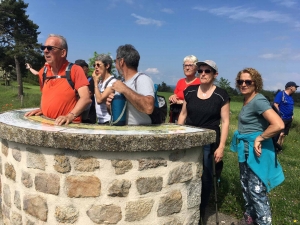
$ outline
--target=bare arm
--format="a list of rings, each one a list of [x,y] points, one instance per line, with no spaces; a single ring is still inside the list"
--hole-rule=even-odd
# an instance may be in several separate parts
[[[214,153],[215,161],[216,162],[218,162],[222,160],[224,153],[225,146],[226,144],[226,140],[228,136],[229,128],[230,115],[229,117],[230,109],[230,105],[229,100],[221,109],[221,132],[220,143],[218,147]]]
[[[118,80],[112,85],[112,89],[118,92],[123,94],[130,103],[139,111],[147,114],[151,114],[153,112],[154,106],[154,100],[153,96],[144,96],[139,94],[132,90],[128,87],[122,82]]]
[[[273,103],[275,107],[278,111],[279,113],[279,104],[277,103]]]
[[[181,112],[178,118],[178,124],[180,125],[184,125],[185,123],[185,121],[187,116],[186,101],[183,101],[183,104]]]
[[[282,130],[284,129],[284,124],[282,120],[278,115],[273,109],[268,109],[262,114],[263,116],[269,123],[270,124],[264,132],[255,139],[254,146],[255,152],[258,157],[260,156],[261,152],[261,142],[265,140],[266,139],[274,137],[277,134]]]

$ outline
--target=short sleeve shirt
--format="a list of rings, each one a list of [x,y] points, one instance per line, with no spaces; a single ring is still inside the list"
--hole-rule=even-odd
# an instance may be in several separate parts
[[[292,119],[293,115],[294,102],[293,98],[289,95],[284,92],[286,91],[279,91],[275,97],[274,102],[275,104],[276,102],[279,106],[279,110],[281,118],[285,120],[289,120]]]
[[[200,80],[201,79],[197,78],[191,83],[187,84],[185,78],[183,78],[178,81],[176,86],[174,92],[180,100],[184,100],[184,93],[183,93],[186,88],[191,85],[198,85],[200,84]]]
[[[148,76],[144,74],[139,75],[139,73],[136,73],[131,79],[124,82],[127,86],[139,94],[145,96],[152,96],[154,99],[154,85],[152,79]],[[151,124],[151,119],[149,115],[141,112],[136,109],[128,100],[127,102],[127,124],[130,125],[142,125]]]
[[[256,132],[263,132],[269,125],[268,121],[264,118],[262,114],[269,109],[271,109],[271,106],[268,100],[261,94],[257,94],[249,103],[243,106],[239,114],[238,123],[238,131],[242,134],[244,134]]]
[[[219,127],[220,123],[221,115],[221,108],[230,100],[229,96],[225,90],[218,87],[216,87],[210,98],[206,99],[200,99],[197,95],[198,89],[200,85],[192,85],[188,87],[184,92],[187,110],[186,124],[199,127]]]

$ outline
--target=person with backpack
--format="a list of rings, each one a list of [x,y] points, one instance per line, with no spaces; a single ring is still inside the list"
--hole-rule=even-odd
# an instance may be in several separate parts
[[[92,76],[95,86],[95,96],[94,96],[96,103],[95,107],[96,107],[97,120],[98,124],[107,124],[110,122],[111,116],[107,111],[106,100],[109,95],[114,92],[112,88],[111,89],[112,85],[116,80],[116,78],[112,75],[111,74],[112,65],[113,61],[111,57],[109,55],[105,54],[99,54],[95,59],[94,67],[95,69]]]
[[[35,116],[42,115],[55,120],[55,125],[66,125],[73,122],[81,122],[81,114],[91,102],[89,91],[88,87],[89,83],[84,73],[83,69],[79,66],[70,64],[67,60],[68,47],[66,39],[63,36],[54,34],[50,34],[46,40],[44,45],[41,46],[41,50],[43,51],[45,59],[47,63],[39,72],[40,87],[42,94],[41,99],[40,108],[25,113],[25,116]]]
[[[200,224],[204,224],[205,211],[209,201],[210,195],[213,185],[213,159],[216,164],[222,163],[227,136],[229,129],[229,110],[230,108],[229,103],[230,99],[227,91],[214,85],[214,81],[218,75],[218,68],[215,62],[211,60],[206,60],[204,61],[197,62],[199,76],[201,84],[188,86],[184,91],[184,100],[181,112],[178,119],[178,124],[182,125],[186,124],[187,125],[210,129],[214,130],[216,133],[216,142],[212,144],[203,146],[203,173],[201,177],[202,182],[202,186],[200,210]],[[220,122],[222,128],[220,131]]]
[[[279,112],[280,115],[285,125],[285,127],[283,131],[279,134],[277,143],[281,146],[281,149],[283,147],[283,143],[285,136],[287,136],[291,127],[291,126],[293,119],[294,101],[292,97],[292,95],[296,92],[298,87],[299,87],[295,82],[291,81],[285,85],[285,90],[283,91],[278,92],[274,100],[274,105]]]
[[[182,78],[178,81],[174,90],[174,94],[169,97],[170,107],[169,118],[169,122],[172,123],[176,123],[180,114],[184,100],[184,93],[183,93],[186,88],[191,85],[199,85],[201,80],[196,77],[196,76],[198,68],[196,64],[198,61],[197,57],[193,55],[187,55],[183,60],[183,69],[184,75],[187,77],[183,78]]]
[[[126,125],[144,125],[151,124],[152,121],[149,115],[153,112],[154,108],[154,100],[155,96],[154,85],[152,79],[148,76],[144,74],[142,75],[138,72],[138,68],[140,57],[139,53],[133,46],[129,44],[124,44],[126,45],[119,46],[117,50],[115,65],[117,70],[119,74],[124,80],[124,82],[118,80],[112,84],[112,90],[119,93],[123,94],[127,100],[127,110]],[[106,103],[109,110],[111,113],[111,104],[115,94],[113,93],[108,96]]]
[[[92,102],[85,110],[82,114],[82,122],[84,123],[95,124],[96,122],[96,113],[95,104],[94,93],[95,95],[94,80],[92,79],[93,78],[88,76],[89,68],[89,67],[85,60],[81,59],[79,59],[75,61],[75,64],[81,66],[89,82],[89,89]]]

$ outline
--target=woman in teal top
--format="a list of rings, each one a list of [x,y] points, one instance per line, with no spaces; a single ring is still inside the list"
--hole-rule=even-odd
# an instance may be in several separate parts
[[[245,204],[245,210],[244,217],[239,224],[248,224],[271,225],[272,223],[270,204],[266,193],[284,181],[284,177],[280,163],[276,163],[275,152],[272,137],[279,133],[284,127],[284,123],[275,111],[271,107],[269,102],[263,95],[259,94],[263,86],[262,78],[258,71],[252,68],[246,68],[238,73],[236,79],[236,86],[244,97],[244,103],[238,118],[238,130],[234,134],[231,146],[231,150],[238,152],[238,156],[240,171],[240,178]]]

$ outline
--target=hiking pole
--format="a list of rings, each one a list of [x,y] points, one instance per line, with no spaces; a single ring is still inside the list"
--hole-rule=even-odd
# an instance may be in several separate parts
[[[213,175],[214,185],[215,199],[216,215],[216,224],[219,225],[218,211],[217,198],[217,183],[216,170],[215,165],[216,167],[214,156],[214,154],[212,158],[213,168]]]

